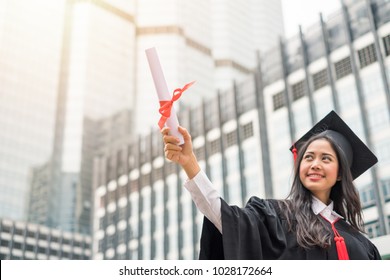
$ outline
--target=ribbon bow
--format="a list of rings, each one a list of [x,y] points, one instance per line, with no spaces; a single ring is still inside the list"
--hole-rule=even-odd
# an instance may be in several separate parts
[[[176,101],[181,97],[182,93],[195,83],[195,81],[192,81],[184,86],[183,88],[178,88],[174,90],[173,95],[171,100],[168,100],[160,101],[160,105],[159,112],[161,115],[161,117],[158,123],[158,124],[161,130],[164,127],[165,123],[169,117],[170,117],[173,104]]]

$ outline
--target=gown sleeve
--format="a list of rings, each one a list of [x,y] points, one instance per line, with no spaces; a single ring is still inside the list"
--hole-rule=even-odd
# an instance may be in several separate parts
[[[277,259],[285,253],[287,245],[288,234],[282,223],[275,200],[264,200],[256,197],[252,197],[244,208],[240,208],[236,206],[230,206],[221,198],[222,228],[223,236],[207,218],[205,218],[202,230],[200,254],[199,259],[229,259]]]

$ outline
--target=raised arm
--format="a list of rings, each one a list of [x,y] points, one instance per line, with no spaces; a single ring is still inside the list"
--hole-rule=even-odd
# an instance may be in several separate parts
[[[190,134],[188,132],[185,128],[179,126],[178,131],[183,135],[184,143],[185,144],[179,145],[179,139],[174,136],[169,135],[169,128],[165,127],[161,130],[165,144],[164,149],[166,159],[179,164],[187,174],[189,180],[187,180],[184,186],[190,192],[192,199],[199,210],[203,214],[216,226],[222,234],[221,213],[221,206],[220,195],[214,188],[212,184],[206,175],[201,169],[194,153]]]

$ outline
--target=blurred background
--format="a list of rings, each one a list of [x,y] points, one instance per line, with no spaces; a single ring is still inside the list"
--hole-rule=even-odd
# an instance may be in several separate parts
[[[186,177],[177,166],[165,161],[158,125],[158,100],[145,54],[146,49],[156,47],[170,91],[196,79],[196,82],[175,105],[180,123],[191,131],[196,154],[202,166],[224,198],[231,204],[243,205],[252,194],[265,198],[284,198],[290,189],[293,161],[288,147],[315,123],[332,110],[337,111],[379,158],[379,163],[355,181],[361,197],[367,234],[378,247],[384,258],[390,257],[390,18],[390,0],[305,1],[301,0],[179,0],[0,0],[0,259],[197,259],[202,218],[182,185]]]

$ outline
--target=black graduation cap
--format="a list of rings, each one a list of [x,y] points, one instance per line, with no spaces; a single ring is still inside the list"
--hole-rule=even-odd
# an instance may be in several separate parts
[[[335,111],[332,111],[321,120],[294,144],[290,149],[293,153],[297,153],[295,149],[299,149],[310,137],[325,131],[326,135],[335,140],[335,143],[339,145],[344,152],[350,165],[350,167],[353,179],[357,178],[367,170],[378,162],[377,158],[371,151],[350,128],[337,114]]]

